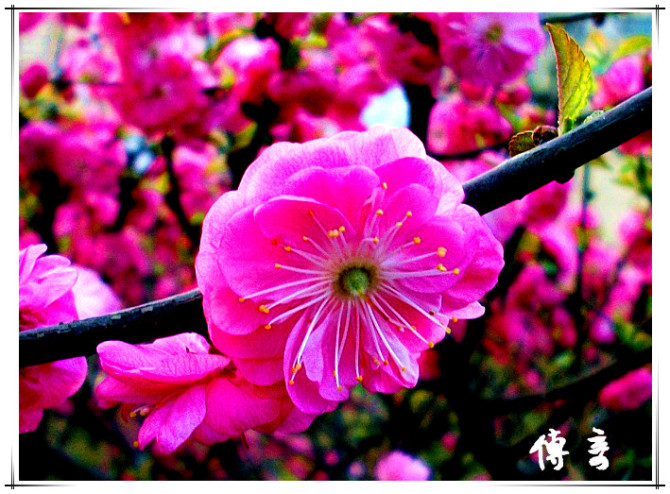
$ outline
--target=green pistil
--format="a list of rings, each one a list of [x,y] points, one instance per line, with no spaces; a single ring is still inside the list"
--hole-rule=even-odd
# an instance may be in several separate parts
[[[488,40],[494,43],[499,41],[502,36],[503,31],[503,27],[499,24],[495,24],[486,32],[486,36]]]
[[[351,295],[360,297],[364,295],[369,288],[371,279],[370,274],[367,269],[356,267],[355,268],[351,268],[342,273],[341,278],[340,277],[342,287],[345,292]]]

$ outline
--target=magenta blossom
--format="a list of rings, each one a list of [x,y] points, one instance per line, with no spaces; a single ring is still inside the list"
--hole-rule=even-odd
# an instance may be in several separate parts
[[[35,62],[22,71],[20,78],[20,86],[26,96],[31,99],[35,97],[43,87],[47,85],[49,81],[49,70],[43,63]]]
[[[505,119],[498,109],[491,104],[471,102],[460,95],[452,95],[446,99],[437,102],[430,111],[427,141],[427,148],[433,152],[443,154],[455,154],[468,152],[506,142],[512,136],[513,130],[509,121]]]
[[[190,437],[206,444],[220,442],[240,435],[250,428],[276,429],[286,420],[285,427],[292,432],[307,427],[313,418],[302,414],[298,417],[293,411],[289,401],[270,388],[262,394],[254,391],[253,386],[239,377],[226,356],[209,353],[210,346],[203,336],[193,333],[186,333],[155,340],[152,344],[133,345],[118,341],[104,341],[97,348],[102,368],[108,376],[94,389],[102,407],[109,407],[119,402],[130,405],[133,410],[131,416],[141,415],[146,417],[138,436],[139,448],[144,449],[151,441],[156,440],[156,452],[163,455],[173,452]]]
[[[652,373],[648,368],[644,367],[630,372],[621,378],[614,381],[605,386],[600,393],[598,399],[599,403],[605,408],[616,411],[633,410],[638,408],[652,397]]]
[[[62,256],[52,255],[42,257],[47,248],[44,244],[30,246],[20,251],[19,256],[19,327],[20,331],[76,320],[78,317],[73,290],[77,277],[77,271],[70,266],[70,261]],[[21,368],[19,378],[19,432],[23,433],[35,430],[41,421],[44,409],[59,406],[79,389],[83,383],[87,372],[87,364],[84,356],[71,359]]]
[[[422,460],[411,456],[401,451],[394,451],[380,459],[375,468],[374,473],[377,480],[387,481],[408,480],[418,481],[429,480],[431,473],[429,466]]]
[[[485,310],[477,301],[494,286],[503,264],[502,248],[474,209],[462,204],[463,188],[441,164],[427,156],[421,142],[407,130],[376,127],[366,132],[348,132],[302,144],[278,143],[267,149],[248,169],[237,191],[226,193],[213,205],[205,219],[196,270],[212,341],[219,350],[231,357],[247,380],[264,386],[284,379],[290,396],[298,408],[309,413],[322,413],[333,409],[359,383],[372,392],[393,392],[416,385],[418,377],[417,355],[445,337],[451,319],[479,317]]]
[[[621,58],[614,62],[605,74],[596,77],[598,88],[592,99],[592,105],[596,108],[609,108],[636,94],[649,85],[651,76],[651,65],[646,55],[630,55]],[[650,154],[652,143],[652,134],[650,130],[622,144],[618,149],[623,152],[638,155]]]
[[[111,313],[123,309],[122,304],[119,298],[110,287],[103,282],[100,276],[96,271],[82,266],[74,266],[78,274],[77,281],[72,289],[75,297],[75,303],[80,320],[87,318]]]
[[[513,80],[530,68],[535,56],[539,54],[544,47],[545,39],[538,13],[447,13],[442,16],[436,26],[440,45],[440,54],[445,64],[454,70],[460,80],[468,81],[481,86],[496,86]]]

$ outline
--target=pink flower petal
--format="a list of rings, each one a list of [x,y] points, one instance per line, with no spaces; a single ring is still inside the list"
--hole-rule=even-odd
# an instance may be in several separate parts
[[[360,223],[363,206],[375,187],[379,184],[379,179],[375,173],[368,168],[360,166],[353,166],[333,169],[325,169],[318,167],[309,168],[296,173],[287,181],[285,194],[310,198],[336,209],[345,216],[351,225],[358,226]],[[342,201],[343,195],[347,195],[347,201]],[[351,188],[352,183],[356,183],[356,188]]]

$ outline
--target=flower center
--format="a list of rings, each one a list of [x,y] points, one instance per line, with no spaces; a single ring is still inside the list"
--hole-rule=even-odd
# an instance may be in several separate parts
[[[338,274],[335,285],[336,292],[347,297],[362,297],[372,288],[376,285],[376,270],[373,266],[361,265],[353,265],[345,268]]]
[[[502,38],[503,29],[502,25],[496,23],[496,24],[492,25],[488,31],[486,33],[486,38],[490,41],[494,43],[500,40],[501,36]]]

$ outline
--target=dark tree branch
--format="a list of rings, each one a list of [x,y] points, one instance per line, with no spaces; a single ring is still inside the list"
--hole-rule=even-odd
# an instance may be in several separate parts
[[[227,158],[227,163],[232,175],[232,188],[237,188],[247,167],[255,160],[263,146],[271,144],[268,139],[270,129],[279,114],[279,106],[267,98],[261,105],[257,106],[246,103],[242,103],[242,112],[249,118],[257,123],[257,127],[254,132],[251,142],[246,146],[231,152]]]
[[[484,214],[523,196],[554,180],[568,180],[576,168],[651,128],[652,89],[648,88],[601,116],[566,134],[508,160],[489,172],[465,183],[465,202]],[[202,298],[198,290],[188,292],[110,315],[22,332],[19,336],[20,341],[19,356],[20,366],[33,365],[76,356],[93,354],[97,345],[103,341],[114,339],[136,343],[191,330],[206,335],[207,329],[202,310]]]
[[[600,25],[604,22],[606,15],[611,15],[614,13],[596,12],[587,12],[576,14],[550,15],[544,16],[540,19],[542,24],[549,23],[556,24],[560,23],[562,24],[574,22],[578,22],[592,19],[596,25]]]
[[[506,140],[485,147],[459,153],[448,154],[428,153],[433,158],[440,161],[456,161],[474,159],[484,152],[487,151],[493,151],[506,150],[510,140]]]
[[[202,297],[199,290],[195,289],[188,292],[111,314],[32,330],[22,331],[19,336],[20,340],[19,365],[22,367],[84,355],[93,355],[99,343],[109,340],[120,340],[132,343],[141,343],[157,338],[185,332],[198,332],[207,336],[207,327],[202,308]]]
[[[192,225],[184,210],[181,201],[179,181],[174,168],[173,153],[175,146],[174,140],[170,137],[164,137],[161,142],[160,147],[166,161],[166,167],[169,179],[170,189],[165,196],[166,203],[175,215],[182,230],[189,238],[191,245],[191,250],[194,254],[199,246],[201,233],[200,226]]]
[[[631,354],[605,367],[585,376],[579,377],[565,384],[557,386],[544,393],[524,396],[508,399],[485,399],[481,402],[489,412],[498,416],[515,411],[522,411],[531,409],[545,402],[551,402],[564,399],[571,399],[577,397],[587,397],[591,399],[596,399],[598,395],[593,392],[600,389],[610,382],[632,371],[652,362],[652,347]]]
[[[423,143],[427,142],[427,138],[428,124],[430,112],[436,101],[432,94],[429,86],[405,83],[403,85],[408,100],[410,104],[410,119],[409,128]]]
[[[652,128],[652,88],[648,88],[595,119],[561,136],[531,150],[516,156],[504,162],[494,169],[479,176],[465,183],[465,202],[484,214],[523,197],[529,193],[555,180],[565,182],[571,178],[575,169],[640,134]]]

